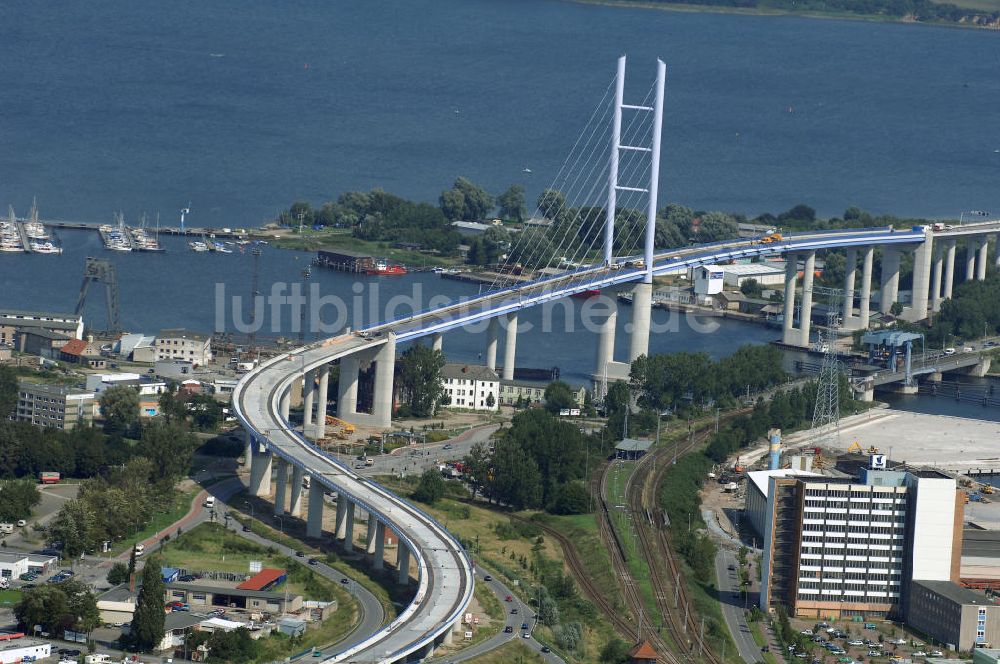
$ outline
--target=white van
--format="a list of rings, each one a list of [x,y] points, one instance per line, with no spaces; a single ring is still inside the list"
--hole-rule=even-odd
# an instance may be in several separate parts
[[[0,533],[7,534],[13,533],[15,527],[13,523],[0,523]]]
[[[85,656],[85,664],[113,664],[113,661],[110,655],[104,654],[93,654]]]
[[[144,552],[144,544],[138,543],[140,544],[136,544],[134,548],[136,556],[141,556]]]
[[[214,496],[210,496],[205,499],[204,503],[204,507],[209,508],[214,508],[215,504],[215,498]]]

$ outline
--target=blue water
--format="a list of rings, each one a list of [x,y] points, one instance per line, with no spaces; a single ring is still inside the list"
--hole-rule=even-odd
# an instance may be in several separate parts
[[[629,91],[645,91],[659,55],[669,62],[662,197],[700,208],[758,213],[806,202],[831,215],[855,204],[877,212],[934,216],[996,207],[1000,141],[992,121],[1000,104],[1000,36],[992,32],[867,22],[669,12],[585,5],[549,0],[427,0],[346,2],[335,0],[137,3],[8,0],[0,7],[0,201],[24,210],[37,195],[45,217],[107,221],[120,208],[132,219],[143,209],[175,221],[178,208],[192,202],[191,223],[207,226],[247,226],[271,217],[292,199],[329,200],[342,191],[377,187],[430,201],[458,175],[466,175],[495,192],[521,181],[532,196],[549,183],[610,80],[618,53],[630,54]]]

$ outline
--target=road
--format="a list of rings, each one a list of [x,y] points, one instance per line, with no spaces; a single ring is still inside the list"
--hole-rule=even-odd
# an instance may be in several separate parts
[[[536,652],[546,661],[555,664],[563,664],[564,660],[554,653],[542,651],[543,645],[533,638],[522,638],[525,631],[520,628],[526,622],[530,627],[528,633],[533,631],[535,622],[531,608],[520,600],[510,589],[494,577],[487,581],[481,569],[477,574],[477,583],[484,585],[497,597],[506,614],[504,625],[512,628],[511,633],[500,632],[494,636],[470,647],[449,655],[426,660],[428,662],[444,662],[455,663],[468,661],[492,651],[512,641],[519,640]],[[510,602],[505,601],[507,597],[511,598]]]
[[[739,579],[736,559],[732,552],[720,547],[715,558],[715,568],[718,581],[719,597],[718,599],[724,618],[742,659],[748,664],[754,664],[760,660],[760,650],[753,638],[744,614],[744,600],[739,590]]]
[[[419,474],[448,460],[460,459],[470,452],[471,448],[478,443],[487,443],[500,426],[494,424],[477,427],[464,432],[453,438],[439,443],[420,444],[397,449],[390,454],[371,457],[374,465],[366,468],[357,458],[351,461],[359,475],[371,476],[398,475],[402,473],[408,475]]]

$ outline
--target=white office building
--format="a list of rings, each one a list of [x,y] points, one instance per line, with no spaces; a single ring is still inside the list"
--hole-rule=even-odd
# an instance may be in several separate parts
[[[866,618],[900,617],[906,591],[911,580],[957,580],[961,553],[961,503],[954,479],[935,471],[894,471],[871,468],[862,471],[860,478],[769,476],[765,520],[760,608],[766,610],[782,604],[796,615],[813,618],[862,616]]]
[[[182,329],[166,329],[160,331],[156,338],[156,360],[182,360],[190,362],[195,366],[204,366],[211,362],[212,358],[211,341],[211,336]]]

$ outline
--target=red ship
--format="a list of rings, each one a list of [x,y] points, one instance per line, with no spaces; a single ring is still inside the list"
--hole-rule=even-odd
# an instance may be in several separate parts
[[[402,275],[408,273],[404,266],[396,265],[389,265],[385,259],[377,259],[373,267],[367,270],[367,274],[376,276],[387,275]]]

